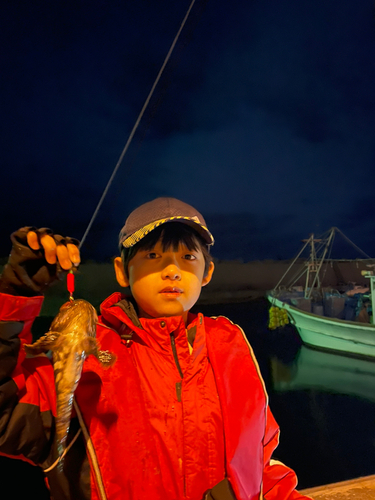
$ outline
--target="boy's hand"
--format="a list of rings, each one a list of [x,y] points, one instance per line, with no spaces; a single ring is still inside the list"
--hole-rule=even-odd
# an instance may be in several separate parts
[[[38,229],[31,227],[23,227],[11,235],[12,247],[8,262],[4,268],[0,282],[0,292],[16,295],[30,296],[42,294],[54,280],[63,278],[67,271],[78,266],[80,262],[79,243],[76,239],[55,234],[47,228]]]

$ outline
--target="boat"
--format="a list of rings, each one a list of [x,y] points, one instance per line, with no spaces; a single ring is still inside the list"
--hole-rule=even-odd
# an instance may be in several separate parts
[[[375,310],[375,295],[374,291],[375,281],[375,261],[361,251],[365,255],[366,259],[336,260],[331,258],[332,245],[336,234],[340,233],[351,243],[338,228],[333,227],[326,233],[318,238],[312,233],[308,239],[303,240],[305,244],[272,291],[266,294],[271,305],[269,329],[273,329],[281,327],[288,322],[294,325],[305,345],[324,350],[333,351],[343,354],[371,358],[375,358],[375,327],[371,313]],[[341,282],[335,281],[334,288],[330,283],[330,271],[340,264],[343,270],[345,262],[351,269],[351,280],[344,280],[341,273]],[[301,255],[306,248],[310,250],[308,258],[301,261]]]

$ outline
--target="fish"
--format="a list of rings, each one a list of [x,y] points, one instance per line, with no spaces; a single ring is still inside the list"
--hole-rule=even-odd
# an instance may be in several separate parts
[[[51,351],[54,373],[56,396],[56,431],[57,447],[61,471],[66,448],[67,438],[69,431],[73,405],[74,393],[80,380],[84,361],[90,355],[94,355],[105,369],[113,365],[116,360],[116,356],[109,352],[100,350],[96,335],[96,328],[98,317],[95,309],[88,301],[81,299],[73,299],[61,306],[59,312],[52,322],[49,331],[32,344],[24,344],[25,353],[32,355],[38,355]]]

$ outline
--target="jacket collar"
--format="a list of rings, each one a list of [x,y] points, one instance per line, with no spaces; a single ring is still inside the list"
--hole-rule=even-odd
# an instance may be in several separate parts
[[[109,326],[119,332],[120,335],[133,333],[133,340],[140,340],[147,345],[156,348],[157,344],[162,349],[170,347],[170,335],[173,334],[177,342],[186,342],[186,330],[194,332],[198,323],[202,324],[203,318],[202,314],[196,315],[189,312],[188,319],[188,325],[186,328],[181,316],[154,318],[138,318],[134,305],[132,303],[132,298],[119,292],[115,292],[104,301],[101,306],[101,313],[103,318]]]

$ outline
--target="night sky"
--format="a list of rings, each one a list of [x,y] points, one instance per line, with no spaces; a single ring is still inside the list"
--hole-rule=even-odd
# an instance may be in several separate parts
[[[298,251],[301,239],[336,225],[370,255],[375,257],[375,25],[373,0],[197,0],[128,151],[81,251],[83,258],[108,259],[117,254],[117,236],[128,213],[138,205],[158,196],[174,196],[196,206],[204,215],[216,239],[213,255],[222,259],[243,259],[292,258]],[[0,246],[0,256],[6,255],[10,249],[9,234],[22,225],[47,226],[60,233],[82,238],[191,1],[187,0],[58,1],[14,0],[0,3],[1,74],[0,83],[1,132],[0,137],[2,236]]]

